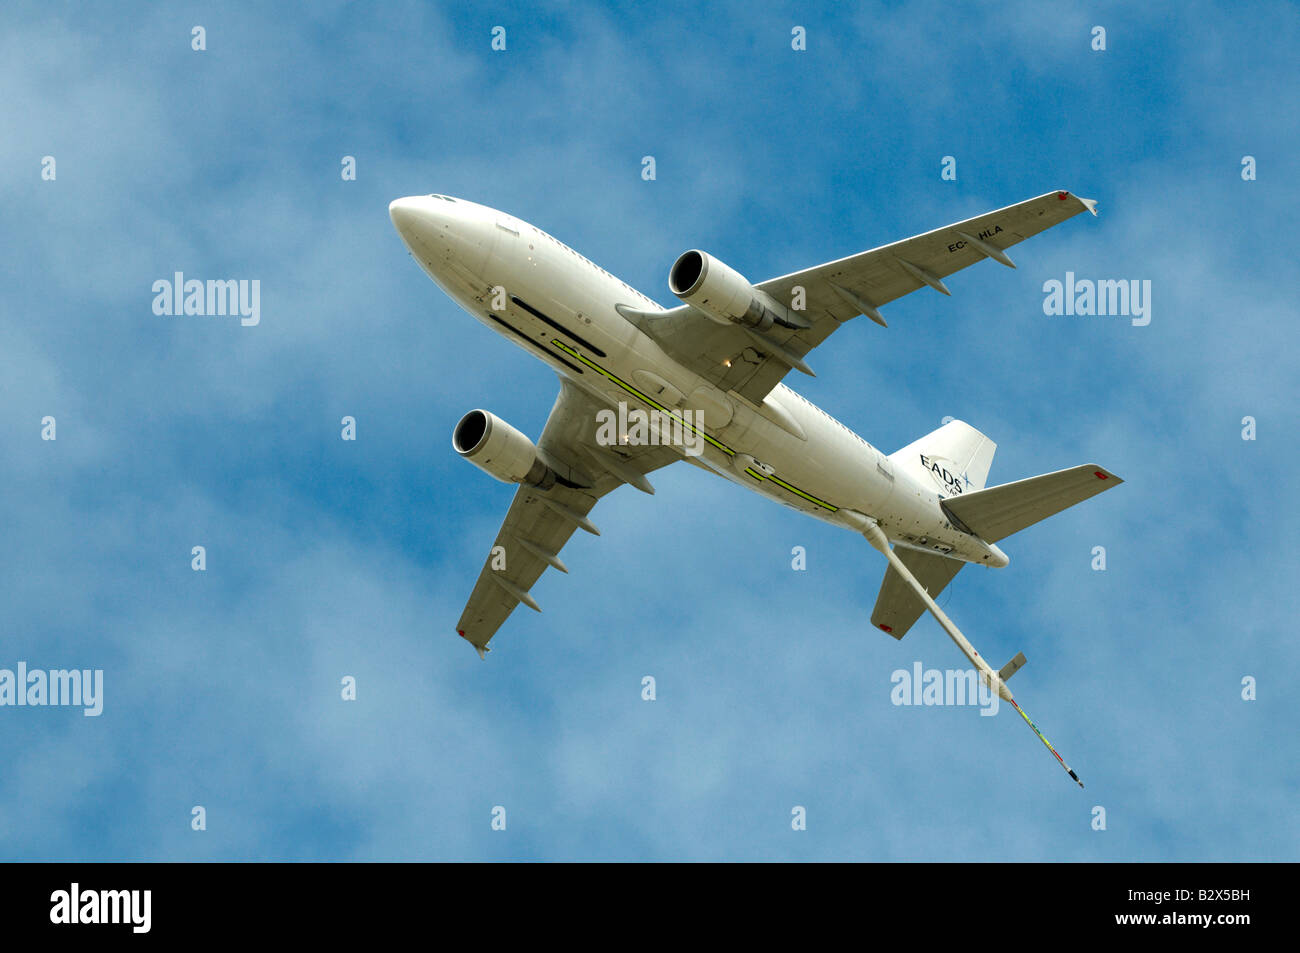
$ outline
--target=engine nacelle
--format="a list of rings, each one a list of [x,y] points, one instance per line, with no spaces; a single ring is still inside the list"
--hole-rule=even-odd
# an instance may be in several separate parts
[[[453,446],[457,453],[498,480],[509,483],[524,483],[546,489],[556,482],[557,474],[542,461],[533,442],[514,427],[487,411],[475,409],[469,412],[458,422],[453,433]]]
[[[807,328],[809,323],[769,296],[751,285],[744,277],[724,263],[699,250],[690,250],[681,255],[670,269],[669,289],[683,301],[698,308],[714,320],[724,324],[739,323],[759,331],[767,331],[775,324],[791,328]]]

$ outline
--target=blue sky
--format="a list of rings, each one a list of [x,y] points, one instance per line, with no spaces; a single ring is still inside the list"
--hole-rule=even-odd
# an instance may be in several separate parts
[[[326,859],[1297,860],[1297,847],[1296,446],[1295,253],[1298,10],[1291,4],[1183,5],[1159,13],[1122,4],[862,4],[553,6],[312,3],[292,13],[255,4],[147,4],[131,10],[9,2],[0,15],[0,188],[8,238],[0,267],[0,633],[0,667],[103,668],[105,712],[0,707],[0,859]],[[667,267],[684,248],[703,247],[755,280],[858,251],[1061,187],[1098,200],[1101,207],[1019,247],[1015,272],[988,263],[951,278],[951,300],[923,290],[886,308],[890,329],[855,322],[814,355],[819,377],[790,383],[887,452],[958,415],[999,442],[991,483],[1096,460],[1125,477],[1126,485],[1005,542],[1010,568],[960,574],[942,604],[985,654],[1029,656],[1016,695],[1089,785],[1077,790],[1010,711],[892,706],[891,672],[962,661],[932,619],[896,643],[867,624],[884,565],[866,543],[682,466],[660,472],[654,499],[623,488],[599,504],[600,539],[579,534],[534,592],[546,612],[515,614],[484,663],[451,631],[512,492],[455,458],[449,432],[463,411],[485,406],[536,436],[557,390],[550,370],[461,313],[411,262],[386,215],[392,197],[434,191],[467,197],[528,219],[665,304]],[[261,280],[261,322],[153,315],[151,283],[174,274]],[[1152,281],[1152,322],[1044,316],[1042,283],[1065,275]],[[357,418],[358,441],[338,439],[343,415]],[[207,571],[190,570],[191,546],[207,547]],[[340,179],[341,156],[356,156],[357,181]],[[792,26],[807,28],[808,50],[790,50]],[[342,676],[357,678],[357,701],[340,700]],[[489,49],[493,26],[507,28],[507,51]],[[642,676],[656,677],[658,700],[641,701]],[[957,181],[940,179],[942,156],[957,158]],[[792,547],[806,547],[808,570],[791,571]],[[1258,679],[1258,700],[1241,700],[1242,677]],[[1107,50],[1090,49],[1092,26],[1107,28]],[[790,829],[794,805],[807,808],[807,831]],[[57,441],[40,439],[44,416],[57,418]],[[1242,181],[1244,155],[1257,158],[1258,180]],[[207,51],[191,50],[192,26],[205,27]],[[657,179],[641,180],[642,156],[656,157]],[[490,830],[495,805],[507,808],[507,830]],[[1089,567],[1096,545],[1107,547],[1107,571]],[[1258,440],[1240,439],[1245,415],[1257,419]],[[207,830],[190,829],[194,805],[207,809]]]

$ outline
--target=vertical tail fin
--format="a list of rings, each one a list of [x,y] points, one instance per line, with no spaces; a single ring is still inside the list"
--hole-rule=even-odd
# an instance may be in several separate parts
[[[933,483],[941,496],[948,498],[960,495],[965,492],[983,489],[997,445],[982,433],[960,420],[953,420],[943,426],[890,455],[889,459],[898,467],[919,476],[926,483]]]

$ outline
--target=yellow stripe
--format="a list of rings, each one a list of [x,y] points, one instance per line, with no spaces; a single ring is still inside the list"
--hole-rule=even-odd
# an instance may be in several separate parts
[[[557,339],[553,339],[550,343],[586,365],[620,387],[644,402],[666,414],[684,427],[689,429],[729,456],[735,456],[735,451],[693,425],[688,423],[668,408],[638,390],[623,380],[587,358]]]
[[[688,428],[712,445],[729,456],[734,456],[737,452],[702,430],[687,422],[674,412],[586,357],[559,339],[552,339],[551,344],[560,350],[582,363],[643,402],[667,415],[685,428]],[[746,468],[746,473],[761,481],[768,479],[790,492],[831,512],[836,512],[838,508],[774,476],[766,477],[756,472],[751,468]]]
[[[838,507],[821,500],[772,475],[771,480],[788,491],[808,500],[813,503],[833,512],[837,511]]]

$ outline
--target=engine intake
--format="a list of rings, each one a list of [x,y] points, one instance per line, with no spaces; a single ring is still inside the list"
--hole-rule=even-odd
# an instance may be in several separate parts
[[[475,409],[463,416],[453,431],[453,446],[457,453],[498,480],[508,483],[524,483],[546,490],[556,483],[558,476],[540,457],[537,449],[531,440],[509,424],[489,412]]]
[[[679,299],[698,308],[715,321],[724,324],[742,324],[760,332],[769,330],[774,325],[798,329],[810,327],[809,322],[749,283],[744,277],[724,263],[699,250],[690,250],[681,255],[670,269],[669,288]]]

